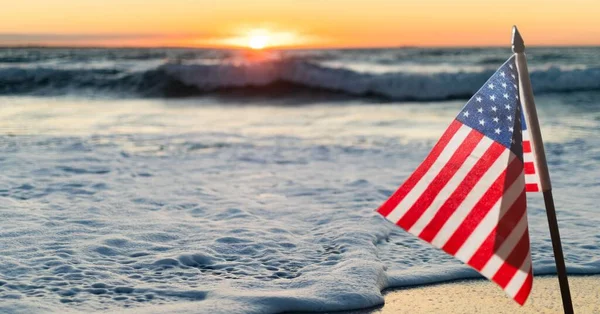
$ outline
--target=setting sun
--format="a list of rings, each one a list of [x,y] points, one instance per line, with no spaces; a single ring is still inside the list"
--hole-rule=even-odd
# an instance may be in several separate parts
[[[287,30],[278,30],[275,28],[264,28],[242,28],[232,32],[232,36],[212,41],[209,43],[216,45],[254,49],[255,50],[259,50],[271,48],[277,48],[292,47],[316,41],[316,38],[300,34],[296,32]]]
[[[269,39],[268,35],[264,34],[253,34],[255,35],[250,35],[249,40],[248,46],[253,49],[260,50],[258,49],[263,49],[268,46],[269,40]]]

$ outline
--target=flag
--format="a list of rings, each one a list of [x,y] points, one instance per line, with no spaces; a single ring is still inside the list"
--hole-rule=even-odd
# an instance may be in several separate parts
[[[530,292],[533,280],[526,208],[526,186],[523,147],[523,117],[519,95],[519,82],[514,55],[501,66],[466,104],[419,167],[377,211],[387,219],[411,233],[454,256],[497,284],[512,298],[520,304],[524,304]]]

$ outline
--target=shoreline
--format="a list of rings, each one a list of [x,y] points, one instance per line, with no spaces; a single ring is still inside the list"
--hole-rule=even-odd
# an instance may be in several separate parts
[[[520,306],[506,295],[497,285],[490,281],[482,279],[456,281],[423,286],[385,289],[383,293],[385,300],[385,305],[374,308],[352,311],[345,311],[339,313],[352,314],[431,313],[495,313],[499,314],[532,313],[563,313],[562,303],[558,281],[556,275],[545,275],[534,278],[533,288],[528,300],[524,305]],[[600,275],[572,275],[568,277],[575,313],[600,313]]]

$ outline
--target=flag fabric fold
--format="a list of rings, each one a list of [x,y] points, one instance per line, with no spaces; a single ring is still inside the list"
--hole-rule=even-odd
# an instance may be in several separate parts
[[[414,235],[432,244],[469,265],[497,284],[519,304],[524,304],[532,287],[532,268],[526,208],[526,191],[534,191],[535,175],[527,165],[532,160],[530,143],[523,141],[525,127],[519,95],[519,81],[514,55],[502,65],[466,104],[419,167],[377,211],[387,219]],[[526,180],[527,174],[532,176]]]

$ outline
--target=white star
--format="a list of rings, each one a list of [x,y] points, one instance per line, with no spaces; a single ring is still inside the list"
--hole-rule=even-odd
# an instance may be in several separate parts
[[[492,111],[496,112],[497,111],[497,107],[495,106],[494,106],[490,109],[492,109]]]
[[[510,110],[511,106],[510,108],[510,105],[506,104],[508,105],[505,105],[505,108],[508,110]]]
[[[491,95],[490,98],[490,100],[495,101],[495,97],[496,99],[495,95]]]
[[[511,64],[509,64],[509,66],[512,70],[513,69],[513,65]]]
[[[466,111],[462,114],[466,117],[469,117],[469,113],[470,112]]]
[[[494,85],[493,83],[492,83],[488,85],[489,88],[493,90],[495,86]]]
[[[494,117],[493,120],[494,122],[498,123],[499,122],[499,118],[498,117]]]
[[[499,74],[503,77],[505,77],[505,73],[503,72],[502,72]]]
[[[500,134],[501,130],[498,128],[497,128],[494,130],[496,134]]]
[[[504,95],[503,93],[503,97],[506,99],[510,98],[509,97],[509,95],[505,93]]]
[[[513,86],[516,90],[517,89],[517,85],[515,84],[513,84]]]
[[[514,144],[515,144],[515,140],[513,139],[511,139],[511,143]]]
[[[510,121],[512,121],[512,117],[511,116],[507,116],[507,119]]]
[[[518,94],[515,94],[515,98],[518,99],[519,99],[519,98]]]
[[[476,97],[477,102],[481,102],[482,100],[482,98],[478,96],[479,97]]]
[[[484,124],[485,126],[485,122],[482,118],[480,121],[479,119],[479,124],[483,126]]]
[[[507,84],[505,83],[500,84],[502,85],[502,87],[506,89],[507,88]]]
[[[514,130],[514,128],[512,127],[507,128],[509,129],[509,132],[513,132]]]
[[[478,110],[476,110],[480,113],[483,113],[483,109],[482,108],[478,108]]]
[[[512,78],[515,79],[516,79],[516,76],[513,74],[511,74]]]

